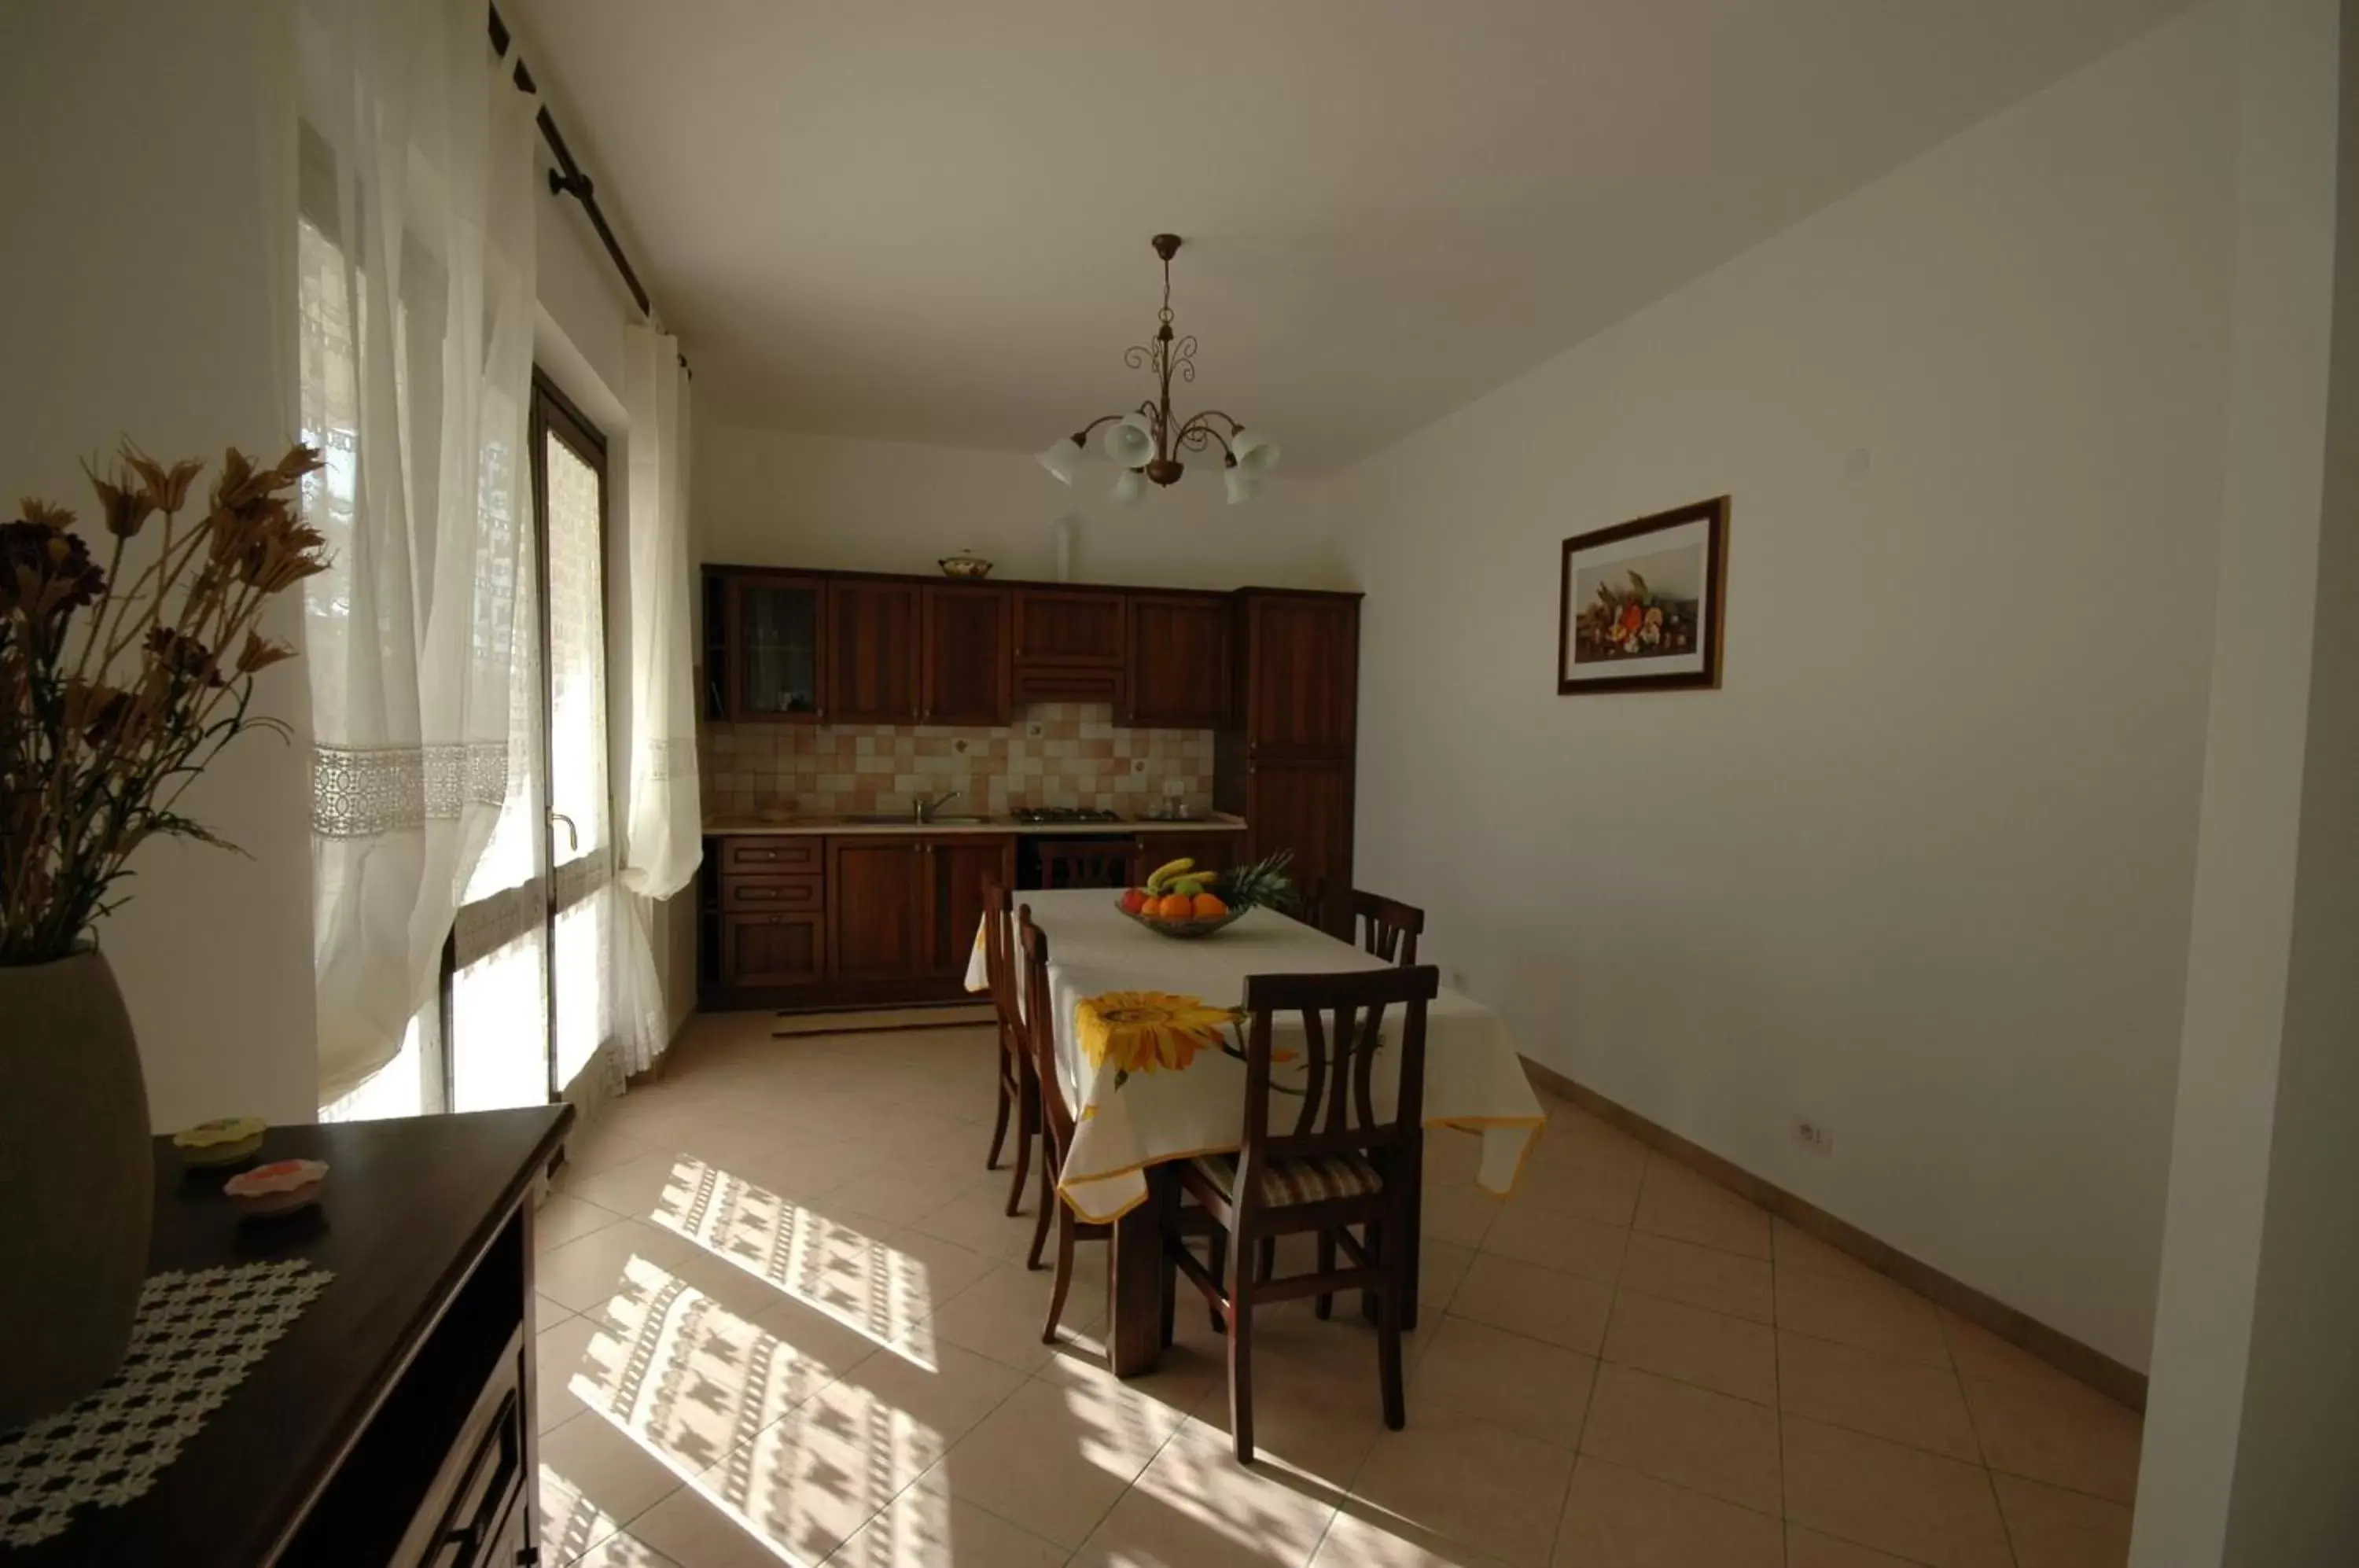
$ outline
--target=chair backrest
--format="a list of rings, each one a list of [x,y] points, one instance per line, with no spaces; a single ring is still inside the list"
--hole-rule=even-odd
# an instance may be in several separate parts
[[[994,879],[985,877],[979,887],[984,909],[983,937],[989,996],[1003,1023],[1016,1031],[1016,1040],[1021,1040],[1022,1016],[1016,994],[1019,981],[1015,964],[1012,896]]]
[[[1439,970],[1430,965],[1335,973],[1253,975],[1245,984],[1247,1083],[1237,1189],[1242,1195],[1256,1191],[1254,1171],[1262,1161],[1353,1152],[1373,1156],[1390,1180],[1401,1174],[1388,1163],[1393,1150],[1407,1148],[1422,1123],[1422,1091],[1428,1005],[1439,991]],[[1397,1092],[1391,1116],[1379,1120],[1374,1106],[1373,1080],[1386,1010],[1399,1007]],[[1299,1013],[1304,1029],[1299,1064],[1285,1062],[1279,1101],[1299,1098],[1289,1127],[1272,1097],[1274,1022],[1280,1014]]]
[[[1128,839],[1043,842],[1037,846],[1043,888],[1097,887],[1118,889],[1128,886],[1132,879],[1136,845]]]
[[[1015,920],[1027,1026],[1024,1038],[1032,1056],[1036,1076],[1039,1084],[1045,1130],[1052,1140],[1059,1166],[1074,1133],[1074,1121],[1065,1098],[1056,1056],[1054,1014],[1049,978],[1049,943],[1045,932],[1033,922],[1028,904],[1018,908]]]
[[[1426,914],[1419,908],[1357,888],[1352,894],[1353,911],[1365,952],[1401,965],[1416,964],[1418,942],[1423,929]]]

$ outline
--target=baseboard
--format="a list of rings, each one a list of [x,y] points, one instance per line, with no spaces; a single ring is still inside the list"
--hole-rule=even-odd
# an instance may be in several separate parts
[[[1532,1081],[1642,1142],[1744,1196],[1805,1232],[2136,1410],[2146,1410],[2147,1376],[1919,1259],[1527,1057],[1523,1060]]]

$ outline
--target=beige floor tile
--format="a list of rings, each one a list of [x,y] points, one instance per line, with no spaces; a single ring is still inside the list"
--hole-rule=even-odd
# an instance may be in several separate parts
[[[693,1245],[675,1233],[633,1220],[603,1228],[543,1254],[536,1262],[535,1284],[539,1292],[573,1312],[588,1312],[602,1306],[610,1297],[638,1288],[625,1278],[634,1258],[660,1267],[685,1255]]]
[[[1476,1134],[1454,1128],[1428,1128],[1424,1140],[1423,1166],[1424,1181],[1427,1185],[1473,1183],[1480,1167],[1482,1141]]]
[[[830,1568],[1055,1568],[1068,1560],[1064,1550],[965,1502],[920,1483],[907,1489],[826,1561]],[[773,1558],[763,1568],[778,1568]]]
[[[1602,1354],[1603,1359],[1766,1405],[1777,1402],[1779,1367],[1774,1332],[1768,1325],[1626,1290],[1618,1293]]]
[[[781,1558],[757,1525],[692,1484],[681,1486],[632,1521],[625,1535],[685,1568],[777,1568]]]
[[[1957,1377],[1951,1370],[1788,1332],[1778,1334],[1778,1387],[1781,1408],[1829,1423],[1924,1449],[1977,1465],[1982,1457]]]
[[[1787,1528],[1787,1568],[1918,1568],[1906,1560],[1837,1539],[1789,1523]]]
[[[679,1487],[680,1478],[655,1456],[614,1427],[592,1414],[562,1424],[540,1439],[538,1449],[538,1493],[543,1561],[569,1563]]]
[[[636,1131],[612,1124],[600,1126],[569,1138],[564,1152],[565,1161],[553,1180],[553,1185],[565,1190],[596,1173],[655,1151],[653,1141]]]
[[[1317,1320],[1309,1299],[1299,1299],[1256,1310],[1253,1339],[1256,1367],[1265,1357],[1275,1357],[1324,1375],[1360,1383],[1374,1390],[1377,1375],[1379,1338],[1374,1324],[1360,1314],[1355,1304],[1339,1297],[1330,1321]],[[1182,1310],[1185,1342],[1202,1349],[1215,1376],[1225,1377],[1225,1342],[1209,1333],[1203,1312]],[[1418,1328],[1403,1335],[1402,1355],[1405,1374],[1411,1375],[1446,1313],[1421,1312]]]
[[[638,1541],[629,1531],[625,1530],[610,1536],[574,1561],[571,1568],[689,1568]],[[563,1563],[555,1568],[567,1568]]]
[[[1462,1317],[1447,1318],[1436,1332],[1406,1389],[1411,1418],[1429,1401],[1489,1419],[1516,1431],[1571,1448],[1578,1443],[1597,1365],[1593,1356],[1516,1334]]]
[[[1010,1171],[984,1171],[978,1156],[973,1173],[939,1170],[908,1170],[886,1166],[872,1167],[825,1192],[824,1199],[871,1215],[897,1228],[909,1225],[977,1188],[998,1192],[1003,1206]],[[1028,1217],[1036,1213],[1037,1192],[1028,1179],[1022,1211]]]
[[[1047,1377],[1027,1382],[948,1452],[930,1479],[935,1486],[1072,1551],[1081,1545],[1185,1418],[1184,1414],[1142,1400],[1125,1400]]]
[[[1633,1233],[1620,1284],[1626,1290],[1765,1323],[1775,1321],[1771,1267],[1756,1259],[1649,1234]]]
[[[1650,1154],[1633,1225],[1637,1230],[1766,1260],[1772,1257],[1769,1216],[1765,1210],[1660,1153]]]
[[[1071,1560],[1077,1568],[1137,1568],[1146,1564],[1249,1564],[1282,1568],[1303,1568],[1324,1535],[1343,1494],[1334,1484],[1299,1475],[1278,1464],[1259,1459],[1250,1467],[1236,1465],[1232,1448],[1221,1435],[1195,1436],[1185,1431],[1164,1446]]]
[[[1383,1429],[1380,1393],[1373,1365],[1358,1378],[1341,1377],[1310,1370],[1282,1357],[1262,1356],[1255,1361],[1253,1384],[1255,1440],[1257,1457],[1339,1487],[1348,1486]],[[1186,1430],[1193,1435],[1223,1445],[1231,1444],[1230,1401],[1225,1380],[1214,1382],[1192,1411]]]
[[[1601,1349],[1614,1298],[1613,1289],[1594,1280],[1489,1254],[1477,1255],[1451,1303],[1451,1313],[1593,1356]]]
[[[1002,1264],[939,1307],[929,1322],[936,1339],[990,1357],[1028,1374],[1043,1367],[1055,1352],[1041,1337],[1054,1279],[1049,1270],[1029,1271],[1020,1263]],[[1105,1301],[1103,1247],[1092,1243],[1078,1251],[1073,1282],[1060,1319],[1063,1331],[1103,1339]]]
[[[567,1192],[552,1192],[534,1213],[534,1236],[536,1252],[543,1253],[620,1221],[622,1216]]]
[[[1012,1217],[1005,1214],[1005,1192],[995,1186],[972,1186],[951,1201],[911,1222],[909,1229],[944,1240],[1001,1261],[1020,1260],[1027,1255],[1038,1216],[1028,1214]]]
[[[1588,1218],[1613,1225],[1628,1226],[1636,1212],[1648,1152],[1635,1139],[1590,1117],[1553,1118],[1547,1131],[1529,1153],[1512,1203]]]
[[[1785,1568],[1781,1528],[1777,1519],[1585,1455],[1578,1462],[1555,1551],[1557,1568]]]
[[[2061,1378],[2071,1380],[2069,1375],[2046,1361],[1943,1308],[1935,1309],[1954,1362],[1962,1379],[1994,1381],[2022,1381],[2043,1384]]]
[[[1361,1503],[1525,1568],[1547,1563],[1574,1461],[1573,1453],[1472,1416],[1437,1408],[1417,1413],[1402,1432],[1386,1432],[1377,1440],[1351,1493]]]
[[[1781,1218],[1772,1217],[1772,1231],[1775,1262],[1779,1268],[1844,1277],[1884,1277],[1865,1264]]]
[[[1005,1261],[913,1228],[890,1233],[881,1244],[893,1258],[897,1267],[908,1270],[911,1310],[923,1307],[929,1314],[970,1288]],[[1087,1247],[1077,1256],[1076,1290],[1080,1289],[1079,1271],[1086,1267]]]
[[[1944,1367],[1950,1365],[1948,1351],[1931,1303],[1894,1282],[1874,1275],[1848,1277],[1781,1269],[1776,1278],[1776,1313],[1779,1328]]]
[[[1423,1235],[1466,1247],[1478,1247],[1502,1209],[1502,1200],[1471,1181],[1422,1187],[1420,1191],[1420,1228]]]
[[[1776,1413],[1766,1407],[1623,1367],[1602,1366],[1581,1442],[1582,1453],[1765,1513],[1775,1514],[1780,1506],[1779,1444]]]
[[[1431,1237],[1419,1237],[1419,1301],[1423,1308],[1437,1312],[1446,1310],[1475,1257],[1475,1250]]]
[[[1787,1518],[1809,1529],[1939,1568],[2009,1568],[2012,1560],[1988,1475],[1978,1467],[1789,1414],[1783,1422]]]
[[[544,1434],[588,1408],[571,1391],[570,1384],[577,1372],[587,1368],[589,1375],[602,1381],[612,1375],[604,1356],[592,1356],[592,1343],[601,1339],[599,1323],[592,1318],[571,1315],[564,1322],[540,1330],[535,1339],[538,1431]]]
[[[2006,1475],[1995,1475],[1994,1479],[2018,1568],[2123,1568],[2128,1560],[2133,1514],[2126,1505]]]
[[[2126,1503],[2135,1499],[2142,1427],[2137,1414],[2061,1376],[2042,1382],[1968,1379],[1964,1392],[1986,1463],[1994,1469]]]
[[[1511,1206],[1502,1210],[1484,1237],[1480,1250],[1612,1284],[1619,1278],[1630,1233],[1625,1229],[1574,1216],[1535,1208]]]
[[[573,1311],[536,1290],[534,1296],[533,1309],[536,1332],[553,1326],[577,1315]]]
[[[1497,1559],[1354,1499],[1344,1501],[1311,1563],[1311,1568],[1506,1568]]]

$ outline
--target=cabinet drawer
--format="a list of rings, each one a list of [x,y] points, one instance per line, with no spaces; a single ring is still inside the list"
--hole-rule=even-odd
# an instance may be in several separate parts
[[[722,906],[725,911],[745,911],[769,909],[815,911],[824,907],[823,878],[816,874],[800,876],[734,875],[723,878]]]
[[[823,841],[818,836],[776,835],[758,837],[734,837],[722,840],[721,866],[723,872],[818,872],[821,869]]]
[[[1017,666],[1013,681],[1016,703],[1056,701],[1121,704],[1125,688],[1125,673],[1119,669]]]

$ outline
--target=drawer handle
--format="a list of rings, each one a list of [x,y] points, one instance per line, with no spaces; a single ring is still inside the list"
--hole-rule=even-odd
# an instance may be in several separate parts
[[[742,860],[773,861],[777,858],[777,853],[768,851],[740,851],[738,858]]]

